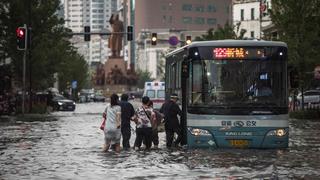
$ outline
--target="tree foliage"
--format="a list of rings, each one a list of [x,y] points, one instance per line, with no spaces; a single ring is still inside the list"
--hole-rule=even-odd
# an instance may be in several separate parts
[[[320,7],[320,0],[272,0],[272,10],[270,10],[271,19],[279,33],[280,39],[288,44],[289,64],[299,69],[299,73],[301,82],[305,82],[312,78],[306,76],[308,72],[312,72],[316,64],[320,65],[320,57],[318,51],[320,47],[320,12],[318,8]],[[300,86],[307,86],[308,83],[301,83]]]
[[[222,27],[223,26],[217,26],[219,27],[215,30],[214,28],[210,28],[207,33],[208,34],[205,34],[200,37],[196,37],[195,40],[196,41],[216,40],[231,39],[243,39],[244,33],[245,35],[246,30],[242,29],[241,28],[240,33],[239,37],[234,30],[236,27],[227,23]],[[239,31],[240,24],[239,25],[238,23],[237,28]]]
[[[12,61],[12,67],[15,79],[21,82],[22,72],[22,67],[23,51],[18,51],[16,47],[16,36],[15,32],[16,28],[25,24],[29,25],[31,28],[31,46],[29,50],[27,65],[27,72],[28,78],[31,72],[32,82],[31,87],[36,90],[48,88],[52,86],[55,81],[53,74],[58,72],[60,81],[59,82],[61,88],[66,87],[66,83],[72,80],[78,80],[78,86],[80,89],[87,74],[88,68],[84,59],[76,51],[76,50],[69,41],[71,37],[69,34],[70,30],[63,27],[64,21],[63,19],[58,18],[57,13],[60,7],[60,0],[30,0],[26,1],[16,0],[2,0],[0,3],[0,57],[5,58],[10,58]]]
[[[146,70],[147,71],[138,70],[137,73],[138,77],[138,81],[137,84],[138,88],[139,88],[143,89],[144,87],[145,82],[149,81],[153,81],[155,79],[151,78],[151,74],[150,72]]]

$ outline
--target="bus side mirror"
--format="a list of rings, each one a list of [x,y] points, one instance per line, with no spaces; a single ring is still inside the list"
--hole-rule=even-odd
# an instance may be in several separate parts
[[[189,63],[188,65],[189,62],[187,57],[184,57],[182,62],[182,66],[181,73],[183,78],[188,78],[189,76]]]

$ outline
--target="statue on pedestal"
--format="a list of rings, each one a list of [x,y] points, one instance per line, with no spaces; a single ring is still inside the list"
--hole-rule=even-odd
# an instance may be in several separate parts
[[[122,49],[122,40],[124,29],[123,21],[119,20],[119,16],[118,14],[114,16],[114,14],[112,14],[109,21],[111,25],[112,29],[112,33],[109,39],[108,46],[111,50],[112,54],[111,57],[120,57],[120,53]]]

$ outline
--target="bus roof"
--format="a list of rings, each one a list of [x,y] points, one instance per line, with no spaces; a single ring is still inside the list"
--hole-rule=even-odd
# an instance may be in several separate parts
[[[199,41],[193,42],[190,44],[175,50],[167,54],[166,57],[167,57],[180,52],[187,49],[194,47],[217,46],[235,47],[242,46],[253,46],[251,47],[260,46],[280,46],[287,47],[287,44],[283,42],[277,41],[273,41],[255,40],[216,40],[212,41]]]

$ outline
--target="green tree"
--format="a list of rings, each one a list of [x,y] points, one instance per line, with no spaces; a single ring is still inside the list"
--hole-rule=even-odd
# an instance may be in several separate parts
[[[87,84],[87,80],[88,74],[85,73],[88,71],[88,66],[84,58],[75,52],[74,52],[68,57],[64,58],[63,62],[60,65],[61,70],[58,76],[59,77],[60,87],[59,85],[60,90],[64,90],[68,88],[68,84],[72,84],[70,83],[75,80],[77,81],[77,91],[78,91]]]
[[[311,76],[308,77],[308,72],[312,72],[316,64],[319,64],[320,57],[318,51],[320,47],[320,13],[319,9],[320,5],[320,0],[310,0],[306,1],[302,0],[272,0],[272,8],[270,11],[271,18],[276,28],[279,32],[280,40],[286,42],[288,45],[289,64],[298,69],[299,71],[300,83],[300,87],[303,88],[307,87],[310,82]]]
[[[63,19],[58,18],[57,13],[60,8],[60,0],[30,0],[26,1],[16,0],[2,0],[0,3],[0,57],[10,58],[12,61],[12,67],[15,79],[21,82],[22,72],[22,67],[23,51],[18,51],[16,47],[16,36],[15,31],[17,27],[27,24],[31,27],[31,40],[32,44],[28,55],[31,58],[27,62],[27,76],[28,78],[31,72],[32,82],[31,87],[36,90],[39,89],[44,89],[52,86],[55,80],[53,74],[57,72],[60,76],[63,74],[69,75],[76,74],[80,75],[74,78],[80,82],[82,82],[83,75],[87,75],[87,67],[83,58],[77,54],[75,49],[69,41],[71,31],[63,27],[64,21]],[[61,78],[61,84],[64,83],[64,78]],[[65,85],[60,84],[62,88]],[[83,84],[80,83],[78,87],[79,87]]]
[[[138,88],[143,89],[144,87],[145,82],[149,81],[153,81],[155,79],[151,78],[151,74],[150,72],[146,70],[147,71],[138,70],[137,73],[138,77],[138,81],[137,84]]]
[[[245,35],[246,30],[242,29],[241,30],[238,28],[240,27],[240,23],[235,26],[231,25],[228,23],[226,23],[223,27],[219,26],[218,27],[216,30],[214,28],[210,28],[207,33],[208,34],[205,34],[200,37],[196,37],[195,40],[196,41],[214,40],[232,39],[243,39],[244,33]],[[239,37],[234,30],[236,28],[238,33],[239,29],[240,33]]]

